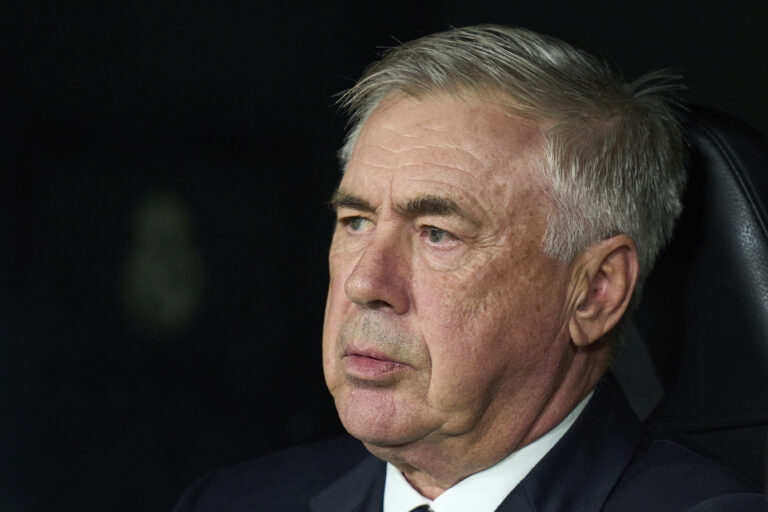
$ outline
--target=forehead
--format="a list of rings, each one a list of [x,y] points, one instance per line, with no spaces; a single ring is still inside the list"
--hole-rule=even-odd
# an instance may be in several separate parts
[[[544,138],[540,124],[518,117],[500,105],[471,98],[459,99],[447,96],[437,96],[420,99],[395,94],[384,99],[365,122],[359,134],[342,181],[342,187],[367,187],[377,182],[389,182],[393,191],[419,183],[428,187],[453,188],[478,194],[497,192],[499,188],[507,188],[514,183],[518,189],[529,188],[537,184],[542,162]]]

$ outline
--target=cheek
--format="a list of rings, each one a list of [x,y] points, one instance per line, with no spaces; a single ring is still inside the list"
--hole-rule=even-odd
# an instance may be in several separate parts
[[[419,301],[416,305],[422,333],[432,362],[430,386],[430,394],[433,405],[441,409],[462,408],[461,404],[478,396],[479,390],[485,388],[502,363],[496,347],[503,341],[499,333],[503,331],[504,315],[499,314],[505,301],[497,289],[492,288],[490,276],[486,276],[482,270],[487,267],[483,264],[461,269],[458,273],[442,274],[437,281],[427,277],[415,280],[424,284],[420,290],[414,290],[414,297]],[[450,394],[451,402],[446,402],[444,397]]]
[[[326,322],[334,315],[338,315],[341,307],[347,303],[344,287],[346,281],[356,262],[356,257],[347,250],[344,249],[334,236],[329,253],[329,282],[328,295],[326,305]]]
[[[324,320],[324,345],[326,340],[335,342],[336,335],[344,313],[351,303],[347,298],[344,288],[344,277],[338,274],[332,272],[329,284]],[[327,338],[334,338],[331,340]]]
[[[335,249],[337,244],[333,243],[329,255],[329,273],[330,277],[324,318],[322,344],[323,364],[327,384],[331,387],[337,372],[336,361],[336,342],[345,310],[349,304],[344,289],[344,283],[346,278],[343,253]]]
[[[509,257],[484,261],[443,281],[439,287],[424,287],[425,302],[419,316],[428,319],[423,329],[432,360],[432,385],[436,391],[442,386],[450,388],[452,392],[467,396],[476,395],[502,378],[514,379],[521,376],[545,357],[549,344],[554,338],[552,327],[559,315],[555,298],[557,293],[544,278],[547,268]],[[504,264],[493,264],[501,260]]]
[[[338,324],[336,320],[336,314],[332,303],[334,295],[332,288],[333,282],[330,284],[327,296],[324,317],[322,341],[323,362],[324,368],[331,364],[332,357],[332,345],[338,331]]]

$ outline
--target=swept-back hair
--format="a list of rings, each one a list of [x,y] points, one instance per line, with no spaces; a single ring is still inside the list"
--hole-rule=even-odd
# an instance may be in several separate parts
[[[382,59],[368,67],[358,82],[341,96],[340,104],[350,115],[350,129],[339,155],[343,166],[347,164],[361,128],[376,106],[394,90],[416,98],[443,93],[460,97],[472,96],[503,105],[518,115],[540,121],[546,140],[541,178],[553,204],[543,242],[546,254],[567,262],[591,244],[618,234],[630,234],[638,247],[640,266],[638,289],[649,272],[657,254],[669,238],[681,208],[681,196],[686,182],[685,149],[674,94],[680,88],[677,75],[658,71],[627,83],[619,72],[601,59],[559,40],[520,28],[481,24],[426,36],[389,50]]]

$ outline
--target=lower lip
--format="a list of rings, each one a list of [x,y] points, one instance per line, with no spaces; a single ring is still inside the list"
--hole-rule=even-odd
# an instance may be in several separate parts
[[[409,365],[389,360],[385,360],[359,355],[346,355],[344,359],[345,370],[348,375],[355,378],[365,380],[380,380],[390,377],[407,369]]]

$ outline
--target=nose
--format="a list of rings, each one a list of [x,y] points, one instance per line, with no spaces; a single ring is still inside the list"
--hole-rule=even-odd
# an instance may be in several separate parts
[[[410,301],[409,292],[409,275],[410,259],[405,242],[398,239],[397,234],[377,232],[363,251],[354,268],[345,281],[345,292],[350,301],[366,308],[390,308],[397,314],[403,314],[408,310]]]

